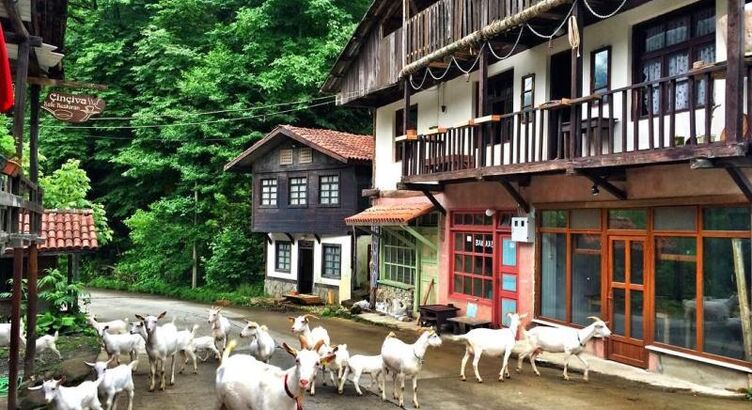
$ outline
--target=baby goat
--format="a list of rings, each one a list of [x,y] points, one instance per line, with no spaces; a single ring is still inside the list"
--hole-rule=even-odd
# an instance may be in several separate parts
[[[37,357],[41,357],[42,353],[48,350],[51,351],[57,355],[59,359],[62,359],[62,356],[56,346],[56,342],[60,333],[57,330],[54,335],[45,335],[40,337],[36,339],[35,345],[36,353]]]
[[[103,379],[98,389],[102,396],[106,398],[105,409],[108,410],[116,407],[116,402],[120,393],[127,392],[128,396],[128,410],[132,410],[135,387],[134,386],[132,374],[138,362],[134,360],[127,365],[120,365],[114,368],[107,368],[113,361],[111,358],[108,362],[101,361],[94,363],[85,362],[85,364],[94,369],[98,377]]]
[[[362,374],[369,374],[371,378],[371,385],[377,383],[380,393],[382,388],[382,382],[379,377],[383,374],[384,363],[381,355],[372,356],[358,355],[354,355],[349,358],[343,372],[338,389],[338,393],[342,394],[345,382],[349,373],[352,372],[353,376],[352,381],[359,396],[363,395],[359,385],[359,381]]]
[[[96,381],[86,381],[77,386],[71,387],[67,387],[61,386],[64,380],[45,380],[42,385],[27,388],[32,391],[42,390],[44,395],[45,402],[52,405],[55,410],[85,409],[98,410],[103,409],[98,398],[98,387],[103,382],[103,377],[99,376]]]

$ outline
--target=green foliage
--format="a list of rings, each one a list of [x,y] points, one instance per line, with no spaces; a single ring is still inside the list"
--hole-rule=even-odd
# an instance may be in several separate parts
[[[367,0],[102,0],[95,2],[70,3],[70,23],[66,39],[66,75],[77,80],[108,84],[108,90],[96,93],[107,101],[106,117],[133,118],[125,121],[96,121],[89,124],[120,126],[126,128],[100,129],[45,128],[42,149],[52,170],[71,159],[78,159],[91,178],[92,198],[105,207],[115,233],[108,251],[114,269],[110,276],[133,283],[153,279],[172,286],[190,284],[193,243],[198,247],[200,282],[227,289],[263,272],[263,241],[246,231],[251,220],[249,176],[223,172],[223,165],[282,122],[367,133],[371,123],[367,112],[329,106],[305,108],[320,96],[318,88],[371,1]],[[184,122],[199,125],[127,128]],[[45,117],[43,125],[61,125]],[[201,114],[213,111],[226,111],[218,114]]]
[[[106,213],[103,205],[87,199],[87,195],[91,189],[90,180],[85,170],[80,168],[80,161],[71,159],[66,162],[51,174],[40,179],[40,184],[44,191],[44,203],[47,209],[92,209],[97,231],[97,239],[102,246],[112,240],[112,232],[107,223]]]
[[[74,312],[78,311],[78,301],[83,298],[85,303],[88,303],[88,295],[84,287],[81,283],[69,283],[66,276],[59,269],[48,269],[45,273],[38,281],[38,298],[49,303],[49,311],[56,312],[70,311]]]
[[[253,282],[244,284],[232,291],[227,291],[206,286],[192,289],[190,287],[169,285],[157,280],[147,280],[131,284],[124,281],[110,278],[99,277],[92,280],[88,285],[95,288],[111,289],[134,292],[161,295],[184,300],[194,301],[207,304],[211,304],[221,300],[229,301],[231,304],[241,306],[248,305],[251,298],[264,296],[263,285],[263,281],[258,279]]]

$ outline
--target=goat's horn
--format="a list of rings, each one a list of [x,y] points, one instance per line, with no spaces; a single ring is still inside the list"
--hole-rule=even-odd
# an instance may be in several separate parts
[[[603,320],[598,317],[594,316],[590,316],[588,317],[587,318],[594,321],[601,321]]]
[[[318,352],[321,347],[324,343],[324,341],[323,339],[319,339],[314,346],[312,350],[312,351],[317,352]]]
[[[312,319],[318,320],[319,318],[316,316],[311,314],[307,314],[305,316],[304,314],[304,318],[307,320]]]
[[[302,335],[300,335],[299,338],[300,345],[302,350],[308,350],[309,348],[309,346],[306,338]]]

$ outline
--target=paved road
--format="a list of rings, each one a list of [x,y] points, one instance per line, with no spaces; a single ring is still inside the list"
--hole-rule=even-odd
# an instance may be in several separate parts
[[[447,341],[441,348],[429,351],[419,383],[419,400],[423,409],[580,409],[587,408],[630,409],[750,409],[749,402],[700,397],[685,393],[669,392],[616,378],[591,373],[591,382],[583,383],[577,374],[570,383],[563,380],[559,369],[540,368],[543,377],[535,377],[527,366],[522,374],[512,373],[513,378],[502,384],[495,381],[500,364],[498,359],[484,357],[480,364],[481,374],[487,382],[483,384],[459,381],[457,374],[464,348]],[[157,314],[166,310],[169,318],[175,317],[179,328],[186,328],[199,323],[198,335],[208,335],[207,306],[157,297],[96,290],[91,292],[91,311],[103,319],[131,317],[135,314]],[[147,388],[147,365],[142,366],[136,378],[137,389],[135,409],[214,409],[214,371],[217,364],[211,359],[199,366],[199,375],[185,374],[176,376],[176,384],[164,392],[148,393]],[[377,354],[388,329],[340,319],[322,319],[322,325],[326,327],[334,343],[347,343],[351,353]],[[344,396],[337,395],[334,386],[322,387],[318,384],[316,397],[306,396],[304,408],[309,409],[392,409],[397,406],[391,402],[383,402],[374,393],[358,398],[350,384],[346,385]],[[238,335],[245,317],[269,326],[276,341],[296,342],[290,333],[287,314],[262,310],[227,308],[225,314],[232,321],[234,338]],[[284,368],[292,366],[292,359],[280,349],[271,362]],[[398,336],[405,340],[415,340],[415,334],[402,333]],[[393,388],[387,382],[388,398]],[[406,405],[411,406],[409,396],[406,395]],[[141,357],[142,363],[147,364],[147,357]],[[126,402],[122,397],[120,405],[125,406]]]

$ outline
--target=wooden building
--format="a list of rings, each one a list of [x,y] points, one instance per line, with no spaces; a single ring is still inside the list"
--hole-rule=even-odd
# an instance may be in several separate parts
[[[324,83],[323,92],[337,94],[340,104],[371,107],[375,113],[375,184],[368,192],[376,207],[399,208],[421,200],[439,211],[437,301],[466,309],[469,304],[478,305],[478,316],[502,327],[509,311],[528,312],[539,326],[586,327],[590,315],[610,322],[615,335],[587,346],[597,356],[723,388],[747,388],[752,367],[752,328],[749,311],[752,277],[752,195],[749,118],[752,107],[752,44],[743,44],[744,20],[752,13],[742,0],[435,0],[395,1],[375,0]],[[384,280],[385,264],[376,264],[373,275]],[[366,224],[383,225],[376,220],[363,220]],[[389,257],[383,246],[379,258]]]
[[[369,201],[360,195],[361,190],[371,186],[373,151],[373,137],[322,129],[314,129],[281,125],[228,164],[224,170],[252,173],[253,231],[267,234],[265,290],[267,294],[277,296],[294,293],[318,295],[325,302],[333,296],[333,302],[349,300],[354,290],[363,289],[367,295],[368,288],[367,270],[370,236],[356,233],[345,225],[344,218],[366,208]]]

